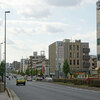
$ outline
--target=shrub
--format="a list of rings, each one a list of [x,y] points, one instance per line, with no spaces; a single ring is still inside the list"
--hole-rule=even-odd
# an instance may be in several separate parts
[[[100,87],[100,79],[93,79],[91,80],[90,81],[89,86]]]
[[[53,79],[54,82],[61,82],[68,83],[72,83],[76,85],[87,85],[87,80],[85,79]]]
[[[87,85],[87,80],[85,79],[75,79],[74,82],[75,85]]]

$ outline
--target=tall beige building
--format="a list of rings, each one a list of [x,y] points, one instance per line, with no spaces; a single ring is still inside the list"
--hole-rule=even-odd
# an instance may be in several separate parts
[[[77,40],[74,42],[72,42],[68,39],[63,40],[65,41],[58,41],[54,43],[49,46],[49,52],[50,68],[50,74],[53,75],[57,75],[58,77],[58,73],[60,75],[63,70],[62,71],[63,67],[63,64],[65,60],[67,60],[69,64],[71,72],[75,71],[84,72],[88,72],[89,70],[90,65],[89,61],[90,57],[89,54],[90,50],[89,47],[89,43],[83,43],[79,40],[78,42]]]
[[[58,74],[58,71],[61,71],[62,73],[62,68],[64,60],[64,42],[62,41],[58,41],[56,42],[55,42],[49,46],[49,61],[50,65],[49,63],[50,67],[50,75],[54,75],[54,77],[56,73],[58,77],[59,72]]]
[[[100,67],[100,0],[98,0],[97,5],[97,55],[98,59],[97,63],[97,67]]]

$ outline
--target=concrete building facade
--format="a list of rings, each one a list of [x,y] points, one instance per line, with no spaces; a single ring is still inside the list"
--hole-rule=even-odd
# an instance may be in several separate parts
[[[24,72],[25,74],[27,67],[28,69],[28,61],[30,60],[26,59],[21,59],[20,66],[20,71]]]
[[[90,61],[89,59],[90,64],[90,68],[89,69],[90,75],[95,75],[96,77],[97,73],[97,69],[96,71],[97,65],[97,56],[92,56],[94,55],[90,56]]]
[[[59,74],[60,75],[63,70],[62,71],[63,67],[63,64],[65,60],[67,60],[70,67],[71,72],[75,71],[84,72],[88,72],[89,70],[90,65],[89,61],[90,57],[89,54],[90,50],[89,47],[89,43],[83,43],[79,40],[78,42],[77,40],[74,42],[72,42],[68,39],[63,40],[65,41],[58,41],[54,43],[49,46],[49,53],[50,69],[50,73],[51,75],[55,75],[59,76],[56,74]]]
[[[97,56],[98,60],[97,63],[97,67],[100,67],[100,0],[98,0],[97,5]]]
[[[64,59],[64,45],[63,41],[58,41],[54,43],[49,46],[49,61],[50,65],[49,63],[50,67],[50,75],[55,75],[55,73],[58,77],[59,71],[62,72],[62,70]]]
[[[13,61],[13,65],[15,70],[18,71],[20,71],[20,62],[16,61]]]
[[[45,76],[49,76],[49,62],[47,58],[46,60],[45,53],[44,51],[41,51],[41,53],[39,56],[37,52],[33,52],[33,56],[30,56],[29,62],[28,65],[29,69],[33,70],[37,69],[38,71],[38,75],[42,69],[43,71],[43,75]]]

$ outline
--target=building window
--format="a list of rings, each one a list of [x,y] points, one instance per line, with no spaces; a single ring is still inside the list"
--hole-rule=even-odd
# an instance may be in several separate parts
[[[75,58],[75,52],[73,52],[73,58]]]
[[[77,58],[79,58],[79,52],[77,52]]]
[[[98,61],[100,61],[100,54],[98,54],[97,57],[98,57]]]
[[[100,45],[100,38],[98,39],[97,40],[97,45]]]
[[[70,59],[72,57],[72,53],[70,51]]]
[[[73,45],[73,49],[75,52],[75,45]]]
[[[100,29],[100,22],[98,22],[97,25],[97,29]]]
[[[77,50],[79,50],[79,45],[77,45]]]
[[[72,45],[70,45],[70,50],[72,50]]]
[[[70,60],[70,65],[72,65],[72,60]]]
[[[79,60],[77,60],[77,65],[79,65]]]
[[[73,65],[75,65],[75,60],[73,60]]]

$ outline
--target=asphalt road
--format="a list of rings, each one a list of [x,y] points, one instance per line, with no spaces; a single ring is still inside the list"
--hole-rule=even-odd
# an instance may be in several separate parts
[[[16,86],[16,81],[15,79],[11,79],[10,82],[8,79],[7,83],[7,87],[13,90],[18,96],[21,100],[100,100],[100,91],[85,90],[83,89],[75,88],[61,85],[51,84],[53,83],[37,82],[35,81],[31,82],[27,82],[26,86]]]

